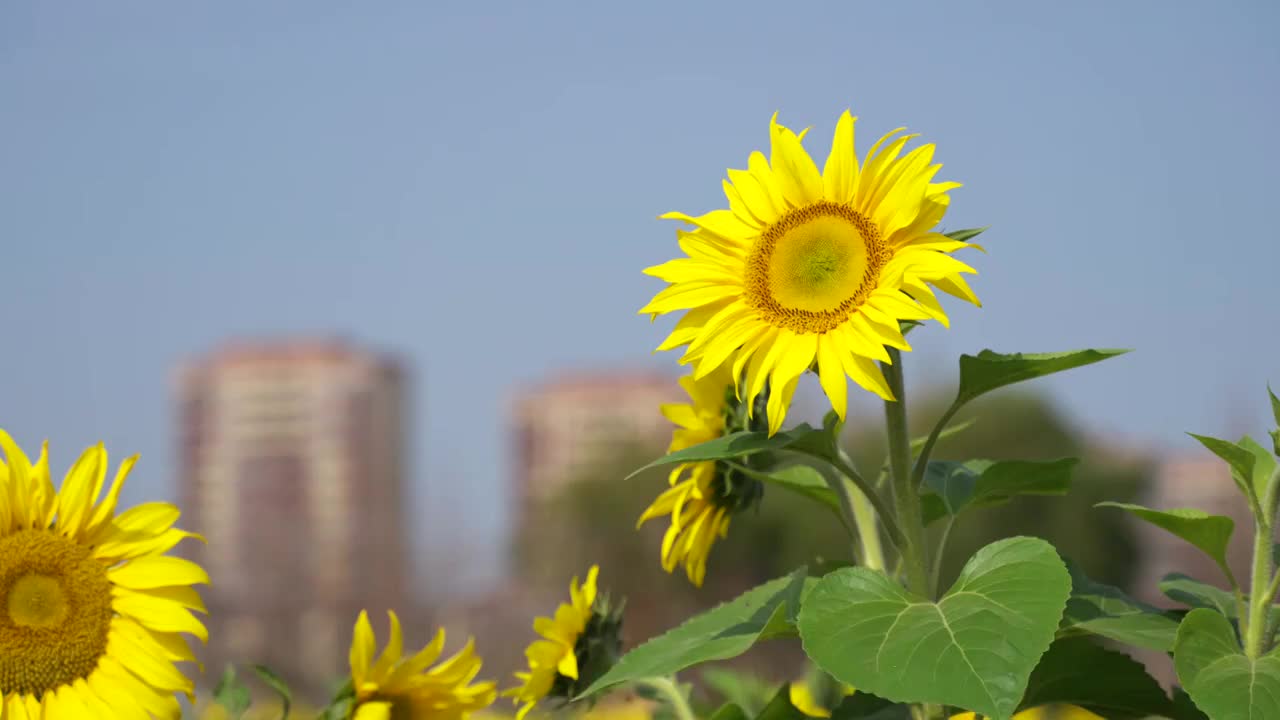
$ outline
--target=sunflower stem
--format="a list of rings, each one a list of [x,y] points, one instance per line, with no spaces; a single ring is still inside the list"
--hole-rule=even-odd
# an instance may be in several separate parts
[[[846,453],[841,449],[835,458],[824,458],[838,469],[859,493],[861,499],[866,501],[874,511],[893,545],[902,553],[905,542],[905,538],[896,521],[892,509],[876,491],[857,471]],[[832,490],[836,492],[838,498],[843,496],[843,488],[838,489],[832,484]],[[858,507],[851,497],[848,501],[855,511]],[[858,513],[854,512],[854,519],[857,520]],[[859,524],[859,532],[863,532]]]
[[[899,527],[904,537],[902,549],[908,587],[912,592],[924,597],[932,598],[920,504],[912,473],[910,441],[907,423],[905,390],[901,354],[896,348],[888,348],[890,362],[881,364],[891,392],[897,400],[884,402],[894,502]]]
[[[839,501],[842,516],[852,538],[855,532],[854,556],[862,565],[871,569],[883,571],[886,567],[877,518],[877,511],[867,494],[863,492],[848,474],[845,468],[853,469],[852,462],[841,448],[836,466],[840,473],[840,477],[827,473],[822,474],[828,485]]]
[[[649,677],[636,681],[637,685],[646,687],[663,697],[672,708],[677,720],[697,720],[686,699],[673,678],[669,677]]]

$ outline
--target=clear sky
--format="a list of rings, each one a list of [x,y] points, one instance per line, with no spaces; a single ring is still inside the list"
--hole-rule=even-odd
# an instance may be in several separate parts
[[[606,3],[30,2],[0,4],[0,423],[27,445],[51,438],[59,472],[82,446],[103,438],[115,455],[144,454],[127,500],[175,496],[169,375],[176,362],[231,337],[334,333],[406,356],[417,373],[414,466],[418,541],[437,548],[445,535],[462,539],[461,559],[488,563],[471,579],[490,574],[503,514],[492,506],[507,476],[504,404],[511,389],[564,369],[628,366],[674,369],[674,358],[649,354],[670,323],[653,326],[634,313],[662,284],[639,271],[677,253],[672,225],[654,217],[673,208],[696,214],[722,206],[720,177],[766,143],[769,114],[795,127],[814,126],[809,148],[823,158],[838,112],[859,114],[859,146],[901,124],[937,143],[943,178],[961,181],[946,226],[992,225],[974,284],[984,309],[955,308],[953,329],[920,332],[913,381],[943,386],[954,381],[953,354],[977,350],[1042,351],[1125,345],[1139,352],[1046,383],[1075,421],[1146,444],[1185,450],[1183,431],[1264,433],[1265,383],[1280,383],[1274,169],[1280,164],[1280,4],[1273,2]]]

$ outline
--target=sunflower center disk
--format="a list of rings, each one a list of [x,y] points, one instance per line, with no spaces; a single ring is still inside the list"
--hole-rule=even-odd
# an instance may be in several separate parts
[[[890,255],[875,224],[849,207],[826,201],[821,201],[791,211],[765,230],[753,248],[747,264],[745,283],[747,300],[769,323],[801,333],[826,333],[846,320],[874,287],[881,267],[888,261]]]
[[[11,692],[41,697],[44,692],[89,676],[105,653],[111,617],[111,586],[104,567],[89,556],[89,549],[50,531],[24,530],[0,539],[0,646],[0,697]]]

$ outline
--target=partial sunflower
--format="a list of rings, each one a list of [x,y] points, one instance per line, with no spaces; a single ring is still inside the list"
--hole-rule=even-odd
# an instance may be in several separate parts
[[[0,429],[0,446],[6,459],[0,463],[0,717],[29,720],[44,718],[180,718],[181,711],[175,692],[193,698],[193,683],[174,663],[195,661],[182,633],[207,641],[206,627],[190,612],[206,610],[192,586],[210,580],[204,570],[192,562],[163,554],[191,534],[173,527],[180,510],[167,503],[149,502],[116,515],[118,497],[137,456],[126,459],[107,488],[108,455],[101,444],[86,450],[66,475],[59,492],[53,491],[46,446],[34,466],[8,434]]]
[[[375,662],[376,641],[367,613],[362,610],[355,624],[349,658],[351,673],[351,716],[358,720],[465,720],[470,714],[491,705],[497,696],[494,682],[471,683],[481,669],[481,659],[475,655],[473,640],[469,640],[459,652],[432,667],[440,656],[445,642],[445,630],[439,630],[432,641],[419,652],[409,657],[403,657],[403,636],[400,622],[395,612],[389,612],[390,636],[388,643]]]
[[[847,402],[846,376],[889,401],[894,398],[875,361],[889,361],[886,346],[910,351],[898,322],[934,318],[946,326],[950,323],[932,287],[978,305],[978,300],[961,275],[977,272],[950,254],[969,245],[932,231],[945,214],[955,182],[931,182],[941,165],[933,164],[934,145],[926,144],[900,155],[911,136],[892,131],[875,144],[860,167],[854,144],[854,120],[847,111],[839,119],[829,157],[821,174],[796,133],[771,120],[771,158],[752,152],[746,170],[730,170],[723,186],[730,207],[695,217],[673,211],[661,217],[694,224],[693,231],[676,231],[685,256],[644,271],[671,284],[639,312],[653,315],[687,311],[659,350],[688,346],[680,362],[694,364],[697,379],[728,363],[735,378],[745,371],[746,399],[750,402],[771,382],[773,391],[768,401],[770,435],[781,427],[800,375],[816,363],[821,383],[839,417],[845,418]]]
[[[671,523],[664,537],[661,552],[663,568],[669,573],[682,564],[690,581],[698,587],[703,583],[710,551],[716,540],[727,536],[732,515],[755,505],[763,493],[763,485],[720,461],[680,463],[669,474],[669,487],[646,509],[637,522],[637,527],[654,518],[670,515]],[[737,400],[733,380],[728,367],[722,366],[697,381],[692,375],[681,378],[680,383],[691,399],[691,404],[668,404],[661,407],[664,415],[676,425],[668,453],[713,440],[734,431],[757,428]]]
[[[576,576],[570,586],[570,602],[560,604],[553,618],[537,617],[532,627],[541,637],[525,650],[530,670],[515,674],[522,684],[502,692],[521,705],[516,720],[521,720],[541,701],[552,699],[568,702],[615,663],[621,652],[621,607],[611,608],[608,599],[597,594],[598,566],[592,565],[581,588]]]

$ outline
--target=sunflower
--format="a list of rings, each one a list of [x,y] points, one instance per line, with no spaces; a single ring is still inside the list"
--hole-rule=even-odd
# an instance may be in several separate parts
[[[542,637],[531,644],[526,651],[530,671],[514,673],[522,684],[502,692],[521,705],[516,720],[521,720],[541,701],[547,698],[572,699],[591,682],[609,669],[620,654],[620,608],[611,612],[606,598],[597,598],[598,566],[592,565],[581,588],[575,576],[570,585],[570,602],[560,604],[553,617],[537,617],[532,628]]]
[[[180,511],[168,503],[147,503],[116,515],[118,497],[137,456],[124,460],[102,498],[109,460],[102,444],[86,450],[66,475],[59,492],[53,491],[46,446],[34,466],[9,435],[0,429],[0,445],[6,460],[0,463],[0,717],[27,720],[43,718],[178,718],[181,711],[175,692],[193,698],[193,683],[174,663],[195,661],[182,633],[207,641],[207,629],[190,611],[204,611],[204,605],[191,585],[208,582],[208,575],[197,564],[163,554],[191,534],[173,527]]]
[[[932,231],[947,210],[952,182],[934,183],[933,145],[925,144],[901,155],[911,136],[895,129],[875,144],[860,167],[854,144],[854,120],[847,111],[839,119],[829,157],[821,174],[801,143],[803,137],[771,120],[771,158],[752,152],[746,170],[730,170],[723,184],[729,207],[695,217],[673,211],[662,216],[695,225],[692,231],[678,230],[679,245],[687,255],[644,271],[670,284],[639,312],[653,316],[687,310],[659,350],[687,346],[681,362],[694,364],[697,379],[728,363],[735,378],[744,371],[748,404],[769,384],[774,388],[767,402],[770,434],[778,432],[800,376],[816,362],[820,382],[840,418],[846,417],[848,379],[890,401],[895,398],[875,361],[889,362],[885,346],[910,351],[898,322],[934,318],[945,326],[950,323],[932,287],[978,305],[978,300],[960,274],[977,272],[950,254],[969,245]]]
[[[428,669],[439,657],[445,644],[445,632],[440,629],[432,641],[414,656],[402,657],[403,639],[400,621],[394,612],[390,612],[390,640],[375,662],[376,641],[367,613],[362,610],[355,625],[350,653],[352,703],[355,720],[465,720],[470,714],[491,705],[497,695],[494,682],[471,683],[481,668],[481,660],[475,654],[473,640],[469,640],[463,649],[448,659]]]
[[[683,565],[689,580],[697,586],[702,585],[711,548],[717,539],[727,535],[732,514],[754,503],[762,490],[758,482],[741,476],[715,461],[680,463],[669,475],[669,487],[646,509],[637,522],[637,527],[654,518],[670,515],[671,523],[664,537],[661,551],[662,565],[667,572],[673,572],[678,565]],[[738,412],[732,379],[726,366],[722,366],[697,381],[692,375],[681,378],[680,383],[690,397],[692,404],[669,404],[661,406],[663,414],[676,425],[668,451],[673,452],[718,438],[737,428],[731,427]]]

